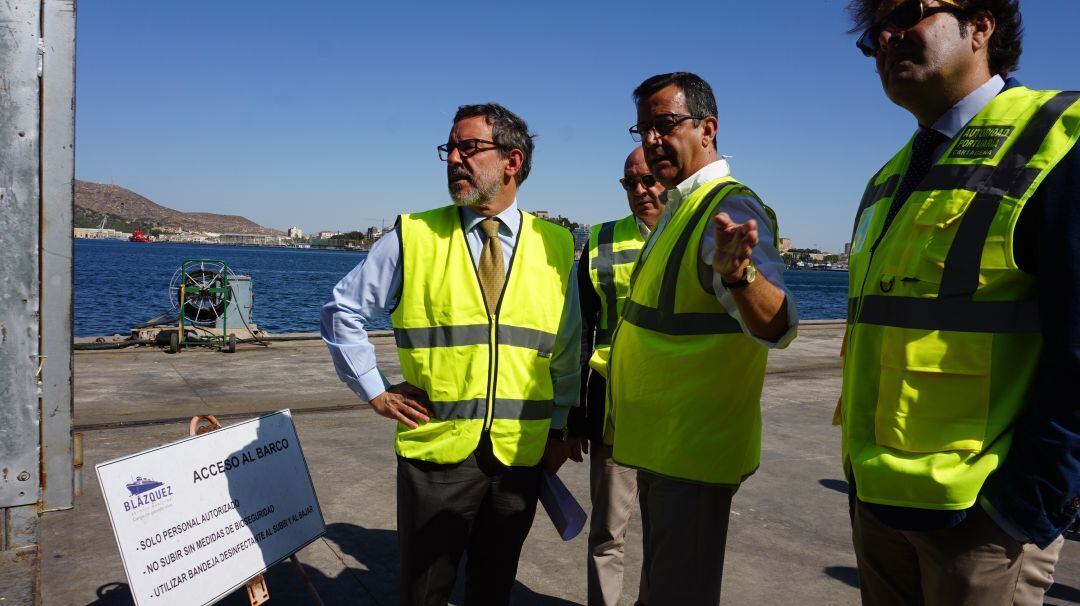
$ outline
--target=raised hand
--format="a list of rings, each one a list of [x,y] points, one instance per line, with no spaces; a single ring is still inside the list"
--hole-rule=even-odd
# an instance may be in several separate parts
[[[752,249],[758,244],[758,230],[756,221],[751,219],[741,224],[734,223],[728,214],[721,212],[714,217],[714,245],[713,270],[721,276],[725,281],[734,282],[742,279],[744,271],[750,261]]]
[[[406,382],[402,382],[389,388],[370,402],[373,409],[382,416],[396,420],[410,428],[414,429],[430,420],[429,398],[425,391]]]

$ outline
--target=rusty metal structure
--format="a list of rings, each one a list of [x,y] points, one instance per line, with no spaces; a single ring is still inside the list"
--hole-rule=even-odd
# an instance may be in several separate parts
[[[75,67],[75,0],[34,0],[22,2],[0,1],[0,577],[10,583],[26,565],[30,595],[38,595],[35,565],[41,514],[73,507],[75,494],[75,446],[72,431],[72,230],[74,159]]]

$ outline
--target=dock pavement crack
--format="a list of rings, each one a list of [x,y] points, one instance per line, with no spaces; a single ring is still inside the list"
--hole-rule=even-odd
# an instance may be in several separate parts
[[[176,366],[172,360],[167,360],[168,364],[181,379],[184,383],[198,398],[202,403],[207,414],[213,414],[213,411],[210,410],[210,406],[194,386]]]

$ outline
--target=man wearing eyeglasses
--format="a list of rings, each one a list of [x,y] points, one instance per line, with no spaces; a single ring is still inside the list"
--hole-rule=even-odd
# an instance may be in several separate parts
[[[1049,585],[1066,529],[1080,506],[1080,418],[1075,398],[1080,389],[1080,150],[1080,94],[1029,90],[1007,75],[1017,68],[1021,50],[1021,18],[1017,0],[856,0],[848,7],[862,33],[856,46],[873,60],[888,98],[914,115],[919,127],[910,141],[871,179],[858,210],[850,258],[849,312],[840,406],[844,466],[851,488],[853,535],[863,599],[866,604],[1039,604]]]
[[[638,469],[638,485],[644,540],[644,564],[651,604],[718,604],[731,499],[741,482],[756,470],[760,459],[760,400],[768,348],[786,346],[795,335],[798,316],[783,283],[783,263],[776,246],[777,228],[774,214],[750,189],[733,179],[726,159],[718,156],[716,142],[718,123],[715,97],[706,81],[691,73],[680,72],[650,77],[634,91],[638,119],[630,133],[641,142],[649,170],[668,190],[667,207],[637,260],[611,350],[608,373],[615,462]]]
[[[663,212],[666,196],[663,185],[650,173],[641,148],[637,146],[626,159],[620,184],[625,191],[631,214],[621,219],[593,226],[588,243],[583,249],[577,269],[582,317],[582,406],[573,409],[570,414],[570,432],[573,437],[571,458],[581,461],[581,450],[590,455],[590,491],[592,507],[588,540],[587,577],[588,605],[615,606],[622,595],[625,537],[631,515],[637,504],[636,471],[612,462],[612,429],[606,425],[606,369],[612,334],[628,290],[631,272],[638,253]],[[647,587],[642,574],[637,603],[647,603]]]
[[[439,157],[447,163],[448,188],[455,205],[400,216],[393,230],[379,240],[365,259],[337,285],[322,312],[322,332],[340,378],[381,415],[396,421],[397,501],[401,604],[447,604],[462,554],[466,552],[465,603],[508,604],[522,545],[534,518],[543,467],[553,473],[567,458],[566,418],[579,396],[580,319],[572,235],[565,229],[518,210],[516,192],[530,173],[533,142],[525,121],[498,104],[460,106],[446,144],[438,146]],[[364,327],[390,310],[404,383],[389,386],[378,367]]]

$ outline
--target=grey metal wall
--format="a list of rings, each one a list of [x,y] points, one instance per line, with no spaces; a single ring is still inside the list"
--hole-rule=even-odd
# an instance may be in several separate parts
[[[74,174],[74,64],[75,0],[0,2],[0,550],[35,545],[37,536],[37,517],[42,510],[71,507],[73,501],[71,343],[72,313],[72,189]]]
[[[39,348],[39,179],[39,47],[40,7],[37,2],[5,3],[0,6],[0,508],[38,503],[39,499],[39,387],[36,377]]]
[[[41,349],[45,358],[42,375],[41,441],[43,460],[42,488],[44,510],[72,508],[74,499],[72,437],[73,400],[72,367],[73,205],[75,101],[75,0],[45,0],[42,18],[43,48],[41,162],[42,181],[41,226]]]

